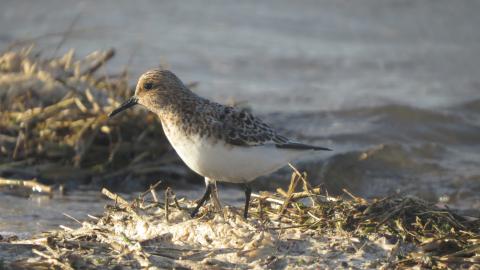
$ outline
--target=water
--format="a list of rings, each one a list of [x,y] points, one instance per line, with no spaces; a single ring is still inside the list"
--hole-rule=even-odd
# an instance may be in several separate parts
[[[99,191],[89,190],[79,190],[64,196],[55,196],[52,198],[45,196],[33,196],[29,198],[20,198],[6,194],[0,195],[0,210],[2,214],[0,216],[0,235],[10,235],[14,234],[20,237],[25,237],[51,229],[58,229],[60,224],[72,228],[79,228],[81,225],[73,219],[64,215],[66,214],[76,219],[83,220],[88,219],[87,214],[95,216],[101,216],[106,200],[102,198]]]
[[[480,207],[480,77],[480,16],[480,2],[440,0],[410,1],[363,0],[359,1],[330,0],[316,1],[246,1],[238,2],[212,1],[207,5],[201,2],[115,1],[0,1],[0,49],[15,40],[35,37],[64,31],[79,16],[58,54],[73,46],[80,56],[94,50],[115,47],[118,53],[109,68],[116,71],[128,65],[133,80],[146,69],[160,64],[173,70],[185,81],[199,81],[197,93],[221,102],[231,99],[248,102],[252,109],[288,135],[309,142],[333,147],[335,152],[316,155],[301,163],[308,171],[311,179],[325,184],[329,191],[337,193],[346,188],[359,195],[373,197],[396,193],[414,194],[435,202],[447,203],[455,208],[476,209]],[[31,200],[2,197],[2,205],[17,202],[26,206],[3,219],[1,223],[40,222],[38,228],[49,228],[69,221],[56,211],[50,222],[42,223],[42,216],[31,216],[27,206],[34,205],[40,209],[50,209],[53,203],[37,204]],[[61,211],[80,213],[91,205],[102,205],[104,201],[82,199],[81,203],[71,202],[72,210],[66,201],[60,200],[56,204],[65,206]],[[61,37],[51,36],[36,40],[46,55],[52,54]],[[257,182],[257,188],[276,186],[270,179]],[[96,198],[96,193],[86,192],[84,198]],[[2,230],[24,231],[11,226]],[[240,200],[242,192],[232,192],[236,198]]]
[[[71,228],[76,228],[81,227],[80,221],[96,217],[101,217],[106,204],[113,205],[116,203],[102,195],[100,191],[92,188],[80,186],[74,190],[64,195],[55,194],[52,198],[40,195],[33,195],[28,198],[20,198],[16,196],[5,194],[0,194],[0,235],[8,237],[14,235],[23,238],[49,230],[56,229],[61,225]],[[226,205],[238,205],[242,203],[238,191],[231,187],[223,187],[219,194],[220,200]],[[180,190],[175,189],[175,195],[179,198],[199,199],[203,193],[202,188],[184,188]],[[125,193],[119,192],[118,194],[126,200],[131,201],[138,197],[143,192],[135,192]],[[144,197],[148,201],[153,201],[152,196],[148,195]],[[163,200],[161,193],[156,194]]]

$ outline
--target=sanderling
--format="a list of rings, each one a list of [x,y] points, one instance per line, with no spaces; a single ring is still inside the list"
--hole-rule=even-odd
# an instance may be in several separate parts
[[[326,148],[295,142],[279,134],[271,127],[248,112],[234,107],[222,105],[208,100],[199,96],[186,87],[178,77],[168,70],[155,69],[146,72],[139,78],[134,95],[120,106],[109,114],[110,117],[137,104],[141,104],[149,110],[157,114],[161,121],[164,132],[169,141],[180,157],[191,169],[205,178],[206,189],[204,194],[191,214],[193,218],[205,201],[209,198],[216,181],[244,184],[246,201],[245,199],[244,217],[247,217],[251,192],[248,183],[260,176],[268,174],[284,166],[290,161],[312,150],[331,150]]]

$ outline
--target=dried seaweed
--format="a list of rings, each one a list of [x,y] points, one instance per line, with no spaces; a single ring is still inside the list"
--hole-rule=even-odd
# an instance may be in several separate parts
[[[93,179],[98,183],[104,184],[133,175],[140,179],[150,179],[166,175],[160,173],[158,168],[168,166],[170,174],[186,175],[187,171],[183,170],[178,159],[166,141],[157,118],[141,110],[131,110],[113,119],[107,119],[107,113],[133,93],[133,88],[129,86],[128,71],[117,74],[107,74],[104,65],[116,54],[113,49],[102,52],[95,52],[82,59],[76,59],[73,50],[62,56],[51,58],[44,58],[31,47],[5,52],[0,58],[0,175],[21,179],[37,178],[45,183],[90,183]]]
[[[322,193],[319,187],[311,188],[304,175],[294,170],[288,192],[268,193],[254,194],[250,219],[244,220],[239,209],[226,207],[222,216],[215,212],[212,203],[201,210],[199,219],[190,219],[188,214],[194,206],[193,202],[183,199],[177,201],[172,190],[166,189],[165,202],[158,201],[154,186],[130,202],[104,188],[103,193],[113,201],[113,205],[107,206],[103,217],[84,221],[81,228],[49,232],[32,239],[7,241],[11,245],[31,245],[35,254],[8,263],[7,267],[28,268],[42,267],[46,269],[103,269],[121,266],[124,270],[150,267],[193,269],[216,268],[230,268],[245,269],[253,267],[270,268],[284,268],[292,264],[297,266],[303,263],[310,268],[343,267],[349,263],[356,268],[408,269],[414,267],[438,269],[452,269],[462,267],[479,267],[480,249],[479,221],[466,219],[446,209],[441,209],[414,197],[390,198],[369,201],[350,194],[352,199],[333,198]],[[393,247],[387,252],[372,253],[375,239],[387,239]],[[354,260],[347,261],[342,254],[363,254],[369,252],[373,254]],[[311,254],[312,245],[321,241],[323,245],[319,247],[322,254]],[[284,249],[293,242],[303,243],[298,250]],[[294,187],[303,182],[301,191]]]

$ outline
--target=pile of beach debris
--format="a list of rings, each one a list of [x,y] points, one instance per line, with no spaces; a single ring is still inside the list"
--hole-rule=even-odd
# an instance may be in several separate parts
[[[413,267],[443,269],[480,269],[480,223],[478,219],[470,220],[456,215],[447,209],[440,209],[416,198],[387,198],[369,202],[346,192],[352,197],[348,200],[331,197],[322,193],[320,189],[311,187],[306,180],[306,175],[294,170],[288,190],[278,189],[276,194],[265,192],[254,196],[250,217],[246,221],[242,216],[241,210],[226,206],[223,211],[218,211],[210,204],[203,208],[198,218],[192,219],[189,214],[195,203],[184,199],[178,199],[170,188],[159,194],[155,191],[158,185],[154,185],[132,202],[128,202],[118,195],[104,189],[103,194],[112,199],[113,204],[107,206],[103,217],[90,216],[90,220],[78,223],[80,227],[76,229],[65,227],[60,231],[48,232],[28,240],[6,239],[0,246],[4,255],[1,259],[6,269],[163,269],[167,268],[186,269],[266,269],[323,269],[327,268],[378,269],[408,269]]]
[[[0,185],[6,181],[10,187],[16,179],[37,179],[44,183],[53,184],[73,183],[80,184],[95,182],[108,186],[114,183],[121,185],[121,181],[134,176],[139,187],[148,186],[148,182],[161,176],[170,179],[185,178],[189,174],[165,139],[161,126],[156,117],[142,110],[131,110],[113,119],[108,119],[107,114],[133,93],[134,89],[129,86],[128,73],[108,74],[104,66],[115,54],[113,49],[103,52],[95,52],[80,60],[76,59],[72,50],[62,56],[46,58],[32,47],[10,50],[0,55]]]

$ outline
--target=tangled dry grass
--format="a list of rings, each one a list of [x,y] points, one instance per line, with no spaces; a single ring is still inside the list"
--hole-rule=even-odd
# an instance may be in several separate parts
[[[63,231],[48,232],[28,240],[8,240],[2,244],[15,247],[16,257],[8,259],[2,258],[7,269],[120,269],[163,269],[168,268],[191,269],[248,269],[252,268],[293,269],[345,268],[362,269],[409,269],[413,267],[439,269],[477,269],[480,265],[480,247],[479,220],[468,220],[453,213],[447,209],[440,209],[416,198],[391,198],[369,201],[353,196],[349,200],[330,197],[322,193],[320,189],[310,187],[304,175],[294,171],[288,191],[280,189],[275,193],[265,192],[254,196],[250,219],[244,220],[239,209],[226,207],[223,212],[215,213],[213,206],[209,205],[203,209],[199,218],[191,219],[188,212],[194,207],[194,202],[176,198],[172,190],[167,189],[162,202],[155,191],[156,186],[141,194],[133,202],[128,202],[116,194],[104,189],[103,193],[112,199],[113,204],[107,206],[104,215],[100,218],[91,216],[90,220],[81,222],[78,229],[63,227]]]
[[[116,180],[120,181],[134,176],[140,184],[145,179],[159,179],[155,175],[185,177],[189,172],[185,170],[167,143],[157,119],[141,110],[132,110],[121,116],[108,120],[106,114],[132,94],[133,89],[129,87],[128,75],[126,71],[119,74],[107,74],[103,65],[116,54],[113,49],[103,52],[95,52],[83,59],[76,60],[73,49],[61,57],[45,58],[31,47],[21,49],[5,52],[0,58],[0,175],[4,177],[13,176],[17,179],[38,179],[45,183],[63,183],[67,182],[84,183],[98,182],[103,185],[107,185]]]

